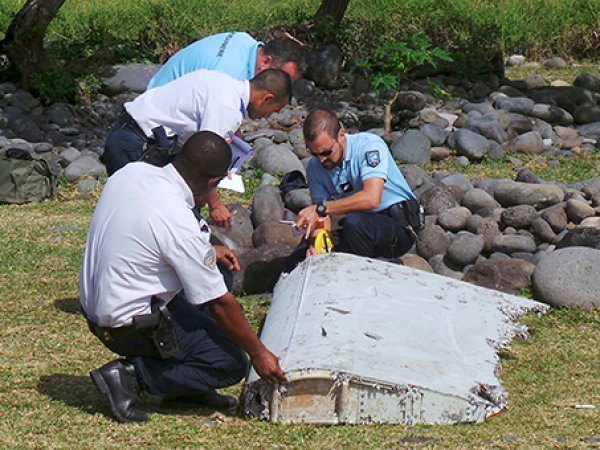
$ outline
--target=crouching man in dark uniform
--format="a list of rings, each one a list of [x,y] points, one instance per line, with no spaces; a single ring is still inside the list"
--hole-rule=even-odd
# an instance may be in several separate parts
[[[308,183],[313,204],[301,210],[296,218],[295,227],[306,232],[306,239],[288,259],[286,270],[291,270],[300,261],[314,252],[310,238],[317,220],[325,220],[327,228],[330,215],[344,215],[342,227],[333,231],[334,250],[369,257],[377,257],[386,259],[399,257],[411,249],[415,239],[415,233],[410,224],[408,210],[418,206],[414,195],[392,157],[385,142],[376,135],[368,133],[347,134],[334,114],[329,110],[315,109],[306,117],[303,130],[307,148],[312,155],[307,168]]]
[[[231,270],[240,268],[235,257],[227,248],[210,246],[210,229],[204,221],[199,222],[192,211],[197,196],[204,196],[226,175],[231,161],[231,149],[222,138],[212,132],[204,131],[192,136],[172,163],[162,168],[141,162],[131,163],[108,179],[91,220],[79,281],[80,302],[90,329],[106,347],[125,358],[112,361],[90,373],[92,380],[109,401],[113,415],[120,422],[141,422],[147,420],[147,414],[136,407],[141,389],[162,398],[191,397],[208,406],[226,408],[235,406],[235,398],[218,395],[214,390],[238,383],[248,373],[247,351],[258,374],[269,383],[286,379],[276,356],[264,347],[248,324],[236,299],[228,290],[216,264],[222,265]]]

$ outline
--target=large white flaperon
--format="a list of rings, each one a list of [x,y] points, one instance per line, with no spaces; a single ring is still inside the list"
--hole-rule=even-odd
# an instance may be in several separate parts
[[[439,424],[481,421],[506,407],[506,395],[500,383],[498,350],[516,336],[526,337],[526,328],[512,321],[525,312],[546,312],[548,305],[399,265],[340,253],[311,257],[278,282],[261,336],[265,345],[280,358],[281,365],[288,377],[288,383],[272,386],[266,384],[252,371],[244,388],[245,412],[275,422],[300,422],[328,424],[358,423]]]

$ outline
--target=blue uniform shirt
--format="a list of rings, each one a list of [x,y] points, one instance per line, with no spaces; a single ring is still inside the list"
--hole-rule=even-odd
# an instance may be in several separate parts
[[[314,156],[310,159],[307,171],[307,177],[313,203],[329,200],[333,200],[349,196],[363,189],[363,181],[372,178],[380,178],[385,180],[380,205],[370,211],[377,212],[383,210],[398,202],[415,198],[404,177],[397,166],[384,141],[376,135],[368,133],[359,133],[352,135],[346,134],[347,144],[346,153],[341,165],[329,170],[325,169]]]
[[[193,43],[174,54],[152,78],[146,89],[150,89],[163,85],[187,73],[200,69],[214,70],[225,73],[239,80],[247,80],[254,77],[257,49],[262,42],[257,41],[245,32],[228,32],[209,36]]]

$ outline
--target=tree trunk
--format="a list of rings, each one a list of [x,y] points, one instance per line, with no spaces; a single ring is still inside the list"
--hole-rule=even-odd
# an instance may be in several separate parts
[[[345,13],[348,6],[350,0],[323,0],[318,10],[315,15],[315,21],[319,19],[324,17],[329,16],[333,18],[333,25],[338,26],[340,23]]]
[[[28,0],[19,12],[15,15],[6,32],[4,40],[0,42],[0,51],[6,54],[11,64],[19,74],[22,87],[26,89],[30,87],[31,76],[45,67],[48,63],[47,55],[43,43],[47,27],[65,1],[66,0]]]

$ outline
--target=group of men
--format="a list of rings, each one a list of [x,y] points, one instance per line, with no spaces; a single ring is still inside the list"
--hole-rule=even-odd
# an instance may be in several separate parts
[[[229,144],[245,117],[261,118],[281,109],[292,97],[291,85],[303,71],[302,53],[295,42],[278,38],[265,45],[242,32],[220,33],[200,40],[173,55],[151,80],[147,91],[123,106],[125,110],[107,137],[103,159],[110,174],[92,217],[79,280],[81,306],[91,332],[110,350],[123,356],[89,373],[98,390],[108,399],[113,416],[120,422],[143,422],[148,415],[138,407],[142,390],[165,399],[184,398],[218,409],[234,408],[236,399],[218,394],[215,390],[238,383],[249,371],[248,359],[261,378],[270,383],[285,382],[285,374],[278,361],[253,332],[231,290],[231,271],[239,270],[238,260],[228,248],[211,244],[209,225],[192,210],[207,202],[214,225],[228,227],[232,218],[214,190],[232,167],[232,150]],[[343,226],[335,232],[336,249],[369,257],[397,257],[409,250],[415,241],[402,210],[403,201],[415,199],[382,139],[367,133],[347,134],[332,111],[317,108],[307,116],[303,129],[308,150],[313,156],[306,170],[313,204],[299,212],[294,226],[305,231],[305,240],[290,257],[290,268],[313,253],[311,242],[316,221],[344,214]],[[182,148],[169,163],[161,167],[138,161],[146,149],[156,139],[157,129]]]

